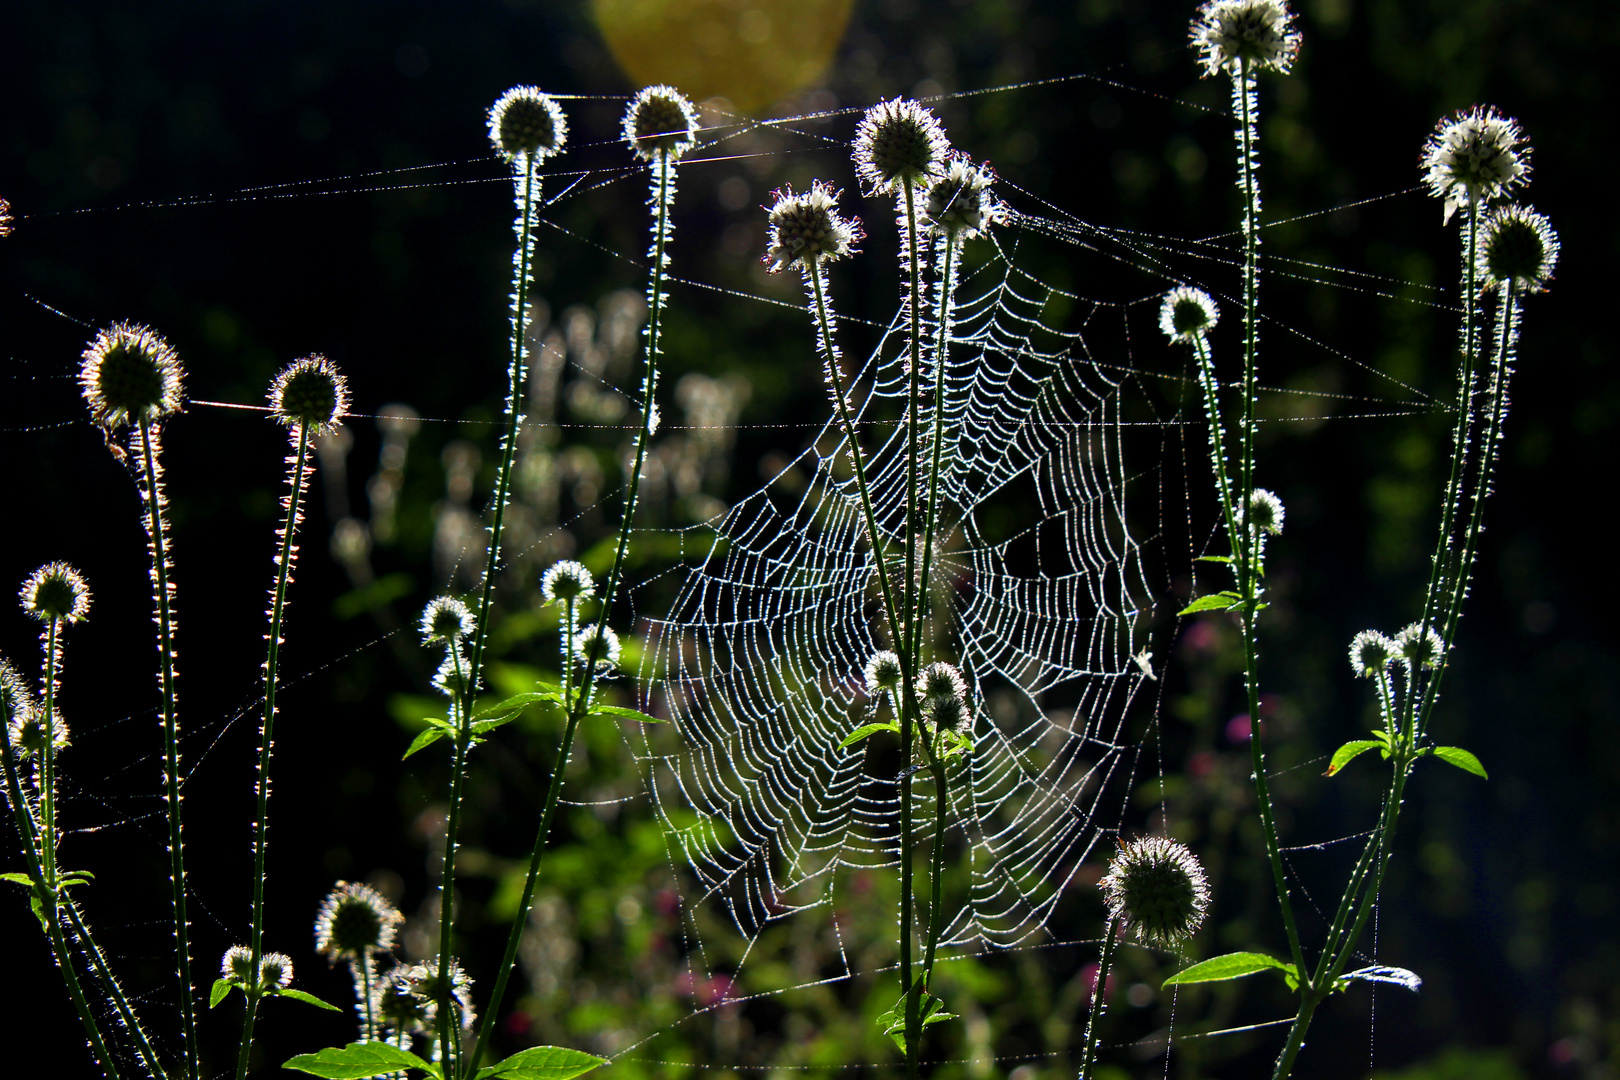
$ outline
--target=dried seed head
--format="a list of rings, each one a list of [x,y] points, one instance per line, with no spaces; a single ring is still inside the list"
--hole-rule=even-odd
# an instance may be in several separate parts
[[[1133,929],[1140,942],[1168,949],[1174,949],[1194,934],[1208,912],[1209,892],[1206,876],[1197,858],[1183,844],[1161,837],[1152,836],[1122,843],[1101,884],[1112,918]]]
[[[900,192],[905,188],[929,185],[944,176],[950,145],[942,127],[933,112],[911,99],[895,99],[881,102],[866,111],[857,129],[853,153],[857,173],[869,193],[876,195]]]
[[[12,707],[7,729],[9,741],[19,759],[27,759],[43,753],[49,739],[54,752],[59,753],[69,745],[71,740],[70,731],[59,709],[51,711],[49,722],[42,704],[30,704],[20,700],[20,694],[17,704]]]
[[[286,988],[291,984],[293,977],[293,963],[286,954],[275,952],[266,952],[261,954],[260,963],[260,978],[259,985],[263,988],[279,987]]]
[[[290,427],[307,429],[310,435],[317,436],[328,433],[340,425],[349,408],[350,400],[347,381],[329,360],[317,353],[291,362],[273,379],[269,392],[270,406],[276,418]]]
[[[644,88],[632,99],[623,121],[623,137],[637,157],[651,161],[662,155],[672,159],[679,158],[695,144],[698,119],[691,101],[668,84]]]
[[[1255,489],[1250,495],[1239,516],[1240,520],[1259,533],[1276,536],[1282,532],[1285,519],[1285,510],[1282,502],[1275,494],[1266,489]]]
[[[859,220],[842,218],[835,209],[840,192],[825,182],[817,180],[804,194],[795,194],[788,185],[771,194],[775,201],[768,211],[769,246],[764,259],[773,273],[793,266],[811,268],[821,261],[829,262],[848,257],[855,249],[853,245],[863,237]]]
[[[596,624],[588,624],[575,634],[572,645],[572,655],[576,663],[587,665],[594,657],[599,672],[609,673],[617,669],[621,654],[621,643],[617,634],[608,626],[601,629],[601,640],[597,641],[598,633]]]
[[[563,601],[583,601],[594,595],[595,588],[593,576],[583,564],[573,560],[563,560],[553,565],[542,575],[541,588],[544,602]]]
[[[1445,201],[1447,217],[1455,208],[1473,203],[1487,205],[1501,201],[1529,182],[1531,149],[1517,121],[1498,112],[1494,107],[1477,105],[1440,120],[1422,151],[1421,166],[1432,194]]]
[[[1285,0],[1206,0],[1192,21],[1189,34],[1191,46],[1198,54],[1205,78],[1223,72],[1235,73],[1243,62],[1253,69],[1287,73],[1294,63],[1301,41],[1292,12]]]
[[[1529,208],[1510,206],[1492,213],[1483,225],[1478,251],[1478,273],[1488,287],[1510,282],[1519,290],[1530,293],[1544,291],[1556,263],[1560,248],[1557,236],[1546,217]]]
[[[404,1035],[429,1032],[437,1009],[431,1002],[422,1001],[410,993],[400,981],[389,977],[377,981],[373,989],[372,1005],[374,1015],[382,1025]]]
[[[426,605],[419,626],[425,643],[444,642],[453,646],[462,639],[471,636],[476,628],[476,618],[463,602],[452,597],[437,597]]]
[[[0,238],[11,235],[13,231],[13,218],[9,202],[0,196]]]
[[[1182,285],[1166,294],[1161,306],[1159,324],[1162,332],[1173,342],[1191,343],[1214,327],[1219,317],[1218,309],[1210,296],[1202,290]]]
[[[91,595],[83,576],[68,564],[58,561],[39,568],[23,583],[20,594],[23,609],[38,620],[47,623],[57,619],[70,625],[84,618],[90,609]]]
[[[450,959],[448,986],[440,981],[437,962],[431,961],[407,966],[396,975],[403,990],[420,1002],[437,1004],[441,999],[450,999],[454,1004],[464,1027],[471,1026],[476,1019],[471,1002],[472,981],[456,959]]]
[[[126,424],[145,424],[159,421],[182,409],[182,370],[175,351],[163,338],[145,326],[120,322],[99,332],[84,350],[79,376],[82,391],[95,422],[110,431]]]
[[[344,959],[364,961],[371,953],[391,950],[399,925],[405,920],[400,912],[382,895],[364,884],[340,881],[322,903],[314,923],[316,949],[333,961]]]
[[[948,700],[965,701],[966,687],[960,672],[954,665],[944,662],[936,662],[925,667],[919,681],[918,692],[927,703],[936,704]]]
[[[865,683],[868,696],[874,696],[883,691],[891,690],[902,681],[902,668],[897,654],[890,650],[880,650],[873,653],[866,667]]]
[[[1406,664],[1409,670],[1432,669],[1440,666],[1445,650],[1445,646],[1439,634],[1432,628],[1413,623],[1404,628],[1396,635],[1395,644],[1399,654]]]
[[[541,160],[556,153],[566,144],[567,124],[561,108],[551,96],[532,86],[517,86],[506,91],[488,111],[489,135],[494,146],[510,163],[526,156]]]
[[[1373,630],[1366,630],[1357,634],[1353,639],[1349,649],[1350,663],[1356,675],[1362,677],[1373,677],[1382,673],[1385,669],[1399,654],[1397,643],[1386,635]]]
[[[1004,209],[987,191],[995,181],[996,175],[988,163],[976,166],[966,155],[951,153],[945,174],[930,187],[922,217],[925,226],[931,235],[963,240],[973,239],[985,234],[989,226],[1003,221]]]

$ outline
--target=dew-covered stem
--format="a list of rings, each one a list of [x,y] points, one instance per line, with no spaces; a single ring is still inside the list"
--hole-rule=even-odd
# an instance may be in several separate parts
[[[1108,979],[1122,929],[1119,920],[1115,918],[1109,921],[1095,983],[1092,993],[1078,1076],[1082,1080],[1089,1080],[1094,1063],[1099,1039],[1099,1027],[1106,1010]]]

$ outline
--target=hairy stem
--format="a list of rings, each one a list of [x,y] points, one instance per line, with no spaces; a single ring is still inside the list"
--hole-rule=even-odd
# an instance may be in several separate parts
[[[1092,997],[1078,1076],[1080,1080],[1089,1080],[1094,1063],[1098,1044],[1100,1023],[1106,1010],[1107,981],[1116,950],[1120,927],[1118,919],[1111,919],[1107,930]]]
[[[439,919],[437,1024],[440,1055],[447,1077],[455,1077],[450,1045],[450,1030],[454,1025],[450,977],[453,908],[454,872],[461,793],[467,757],[471,742],[471,696],[466,690],[468,679],[457,643],[453,640],[447,645],[454,666],[457,694],[451,703],[456,715],[456,728],[441,878]]]
[[[135,1042],[136,1052],[148,1074],[160,1080],[165,1076],[157,1055],[134,1010],[116,979],[105,955],[94,939],[90,929],[77,906],[70,897],[65,897],[59,908],[66,914],[83,951],[89,959],[111,1002],[118,1013],[120,1021]]]

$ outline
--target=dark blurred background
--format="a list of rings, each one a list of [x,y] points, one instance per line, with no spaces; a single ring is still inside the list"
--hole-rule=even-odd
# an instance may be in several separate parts
[[[758,267],[769,190],[820,175],[854,188],[844,151],[859,109],[890,95],[947,96],[937,104],[958,146],[994,162],[1017,209],[1190,239],[1230,232],[1237,218],[1224,85],[1198,79],[1184,44],[1189,6],[1159,1],[1001,2],[500,3],[70,3],[13,7],[0,48],[0,190],[19,220],[0,246],[0,444],[12,494],[0,580],[61,557],[87,573],[98,605],[68,642],[67,861],[99,873],[82,898],[155,1030],[172,1030],[149,599],[134,490],[85,418],[72,373],[92,329],[121,318],[154,325],[181,350],[193,399],[253,404],[286,360],[319,350],[349,374],[358,417],[322,450],[294,593],[276,764],[268,946],[293,954],[302,988],[346,1003],[346,977],[313,955],[308,933],[317,903],[336,879],[369,880],[412,916],[403,951],[425,955],[446,778],[442,754],[397,761],[430,704],[431,662],[408,629],[426,598],[476,581],[478,516],[490,489],[504,365],[512,209],[503,167],[489,153],[482,110],[517,82],[567,95],[573,143],[552,171],[599,170],[545,212],[535,336],[557,360],[537,370],[497,651],[511,682],[553,668],[555,613],[533,614],[536,574],[558,556],[599,558],[610,528],[641,310],[645,183],[616,142],[623,97],[645,81],[672,80],[706,103],[704,118],[830,115],[736,136],[684,169],[673,258],[682,278],[797,304],[798,288]],[[1531,299],[1498,489],[1436,736],[1477,752],[1491,781],[1428,764],[1413,783],[1377,926],[1376,958],[1422,974],[1423,992],[1355,990],[1321,1010],[1299,1076],[1609,1077],[1620,1040],[1616,645],[1599,588],[1614,546],[1601,509],[1619,388],[1597,305],[1620,250],[1603,201],[1620,18],[1608,0],[1299,0],[1305,46],[1294,76],[1263,85],[1265,218],[1268,253],[1382,277],[1271,273],[1264,398],[1263,478],[1289,505],[1289,532],[1275,548],[1267,701],[1287,844],[1344,838],[1372,825],[1380,774],[1366,759],[1329,783],[1321,756],[1365,729],[1371,706],[1342,658],[1355,631],[1405,625],[1425,572],[1450,425],[1422,396],[1450,399],[1457,236],[1417,184],[1417,151],[1439,115],[1484,100],[1519,118],[1536,146],[1531,200],[1559,227],[1564,251],[1551,292]],[[706,1075],[786,1064],[887,1069],[860,985],[690,1016],[729,989],[684,979],[665,847],[644,803],[570,808],[557,828],[504,1048],[549,1041],[623,1055],[615,1075]],[[224,947],[246,937],[257,683],[284,435],[260,416],[196,405],[164,433],[177,551],[196,971],[205,986]],[[802,450],[826,409],[802,313],[676,284],[667,329],[663,438],[645,512],[649,526],[703,522]],[[1163,747],[1165,785],[1145,775],[1130,827],[1160,815],[1211,864],[1220,900],[1196,952],[1282,947],[1253,826],[1230,629],[1163,620],[1159,639],[1173,658],[1159,710],[1138,722]],[[1094,950],[1066,946],[960,966],[966,1018],[938,1040],[939,1076],[1072,1076]],[[1280,1030],[1199,1040],[1190,1034],[1285,1016],[1283,988],[1256,980],[1171,999],[1153,989],[1169,970],[1144,957],[1123,967],[1109,1061],[1117,1075],[1165,1075],[1164,1033],[1174,1031],[1173,1076],[1261,1076]],[[469,789],[460,950],[487,988],[557,728],[536,715],[481,750]],[[1126,382],[1142,418],[1177,419],[1186,361],[1158,345],[1149,307],[1115,308],[1163,287],[1131,258],[1030,239],[1019,259],[1040,280],[1096,301],[1047,312],[1063,330],[1096,319],[1098,360],[1144,371]],[[1168,424],[1133,442],[1133,496],[1163,529],[1146,528],[1158,606],[1174,612],[1210,523],[1201,431]],[[6,1030],[80,1075],[89,1070],[67,1000],[19,891],[0,910],[16,945]],[[265,1064],[353,1037],[349,1019],[273,1002],[260,1026]],[[576,755],[570,795],[609,803],[640,784],[616,732],[596,731]],[[618,626],[657,612],[679,550],[647,543]],[[875,257],[850,264],[847,314],[886,319],[895,281]],[[1331,907],[1354,844],[1294,860],[1312,906]],[[19,612],[0,620],[0,651],[25,668],[38,656],[32,627]],[[227,1066],[239,1018],[225,1005],[205,1021],[210,1070]],[[1236,271],[1181,254],[1175,269],[1233,295]],[[893,250],[885,209],[867,203],[868,252]],[[765,941],[790,966],[826,941]],[[1096,936],[1092,924],[1054,928],[1059,941]],[[857,326],[845,347],[861,356],[875,341]]]

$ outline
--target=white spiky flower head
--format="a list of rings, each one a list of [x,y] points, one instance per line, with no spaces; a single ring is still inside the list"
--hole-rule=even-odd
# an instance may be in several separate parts
[[[452,958],[449,964],[448,986],[440,981],[437,961],[431,961],[410,965],[398,971],[396,978],[402,989],[422,1003],[437,1003],[442,998],[452,1001],[464,1027],[470,1027],[476,1020],[471,1001],[472,981],[459,962]]]
[[[1180,286],[1167,293],[1161,305],[1159,323],[1162,332],[1173,342],[1191,343],[1214,327],[1219,317],[1218,309],[1212,298],[1202,290],[1187,286]]]
[[[0,237],[5,237],[12,234],[14,220],[9,202],[0,196]]]
[[[374,983],[372,995],[373,1014],[379,1023],[401,1035],[427,1033],[432,1030],[436,1009],[433,1003],[421,1000],[409,992],[401,981],[395,978],[381,978]]]
[[[269,390],[269,400],[272,413],[278,421],[294,429],[303,428],[311,435],[325,435],[340,426],[349,409],[350,399],[347,381],[332,362],[320,354],[313,354],[292,362],[276,375]]]
[[[1531,149],[1517,121],[1500,113],[1491,105],[1476,105],[1440,120],[1424,147],[1421,160],[1425,181],[1433,195],[1444,200],[1447,219],[1459,207],[1470,204],[1491,205],[1507,198],[1529,182]]]
[[[261,988],[285,988],[291,985],[293,977],[293,963],[290,957],[285,954],[277,952],[266,952],[261,954],[259,975]]]
[[[322,903],[314,925],[316,950],[334,961],[339,959],[362,960],[374,952],[385,952],[392,948],[398,928],[405,918],[385,897],[367,885],[340,881]]]
[[[901,683],[903,673],[898,655],[891,650],[880,650],[873,653],[868,662],[865,675],[866,690],[869,696],[874,696],[881,692],[892,690]]]
[[[1241,521],[1259,533],[1270,535],[1279,535],[1283,530],[1285,519],[1285,508],[1279,497],[1269,490],[1258,488],[1251,492],[1239,516]]]
[[[1394,639],[1398,653],[1411,671],[1437,668],[1443,660],[1445,645],[1439,634],[1431,627],[1426,627],[1418,623],[1412,623],[1400,631]]]
[[[244,945],[234,945],[224,953],[221,963],[221,976],[242,986],[252,985],[254,975],[251,949]]]
[[[119,322],[99,332],[83,351],[78,380],[94,421],[109,431],[126,425],[155,423],[182,410],[183,375],[176,351],[157,332],[138,324]]]
[[[813,269],[818,263],[835,261],[847,257],[856,250],[854,246],[864,236],[858,219],[847,219],[837,213],[836,206],[841,191],[818,179],[804,193],[795,193],[789,184],[772,193],[773,205],[768,208],[768,245],[764,260],[773,273],[790,267]]]
[[[575,634],[572,644],[571,653],[576,663],[587,665],[593,657],[600,672],[609,673],[617,669],[621,655],[621,643],[618,635],[609,627],[602,626],[598,643],[598,627],[594,623],[587,625]]]
[[[12,708],[7,730],[10,744],[19,759],[26,759],[43,754],[48,741],[54,753],[59,753],[71,743],[70,731],[59,709],[54,709],[47,715],[42,703],[29,704],[19,700]]]
[[[19,594],[24,610],[38,620],[47,623],[57,619],[66,624],[72,624],[87,616],[91,603],[91,594],[82,574],[65,562],[56,561],[39,568],[24,581]]]
[[[549,567],[542,576],[541,587],[543,602],[550,603],[556,601],[583,601],[594,595],[595,583],[590,571],[581,563],[573,560],[562,560]]]
[[[976,166],[968,155],[952,152],[944,174],[930,186],[922,215],[923,224],[930,235],[947,237],[958,240],[974,239],[986,234],[990,225],[1000,223],[1005,217],[1005,208],[987,191],[998,179],[988,162]]]
[[[952,699],[965,702],[966,686],[960,671],[950,663],[940,661],[931,664],[923,669],[917,690],[918,694],[928,703],[937,703]]]
[[[1206,0],[1190,25],[1190,44],[1197,53],[1205,78],[1223,72],[1233,73],[1245,62],[1252,70],[1270,70],[1285,74],[1291,69],[1300,47],[1301,37],[1294,23],[1294,16],[1285,0]]]
[[[1398,655],[1400,651],[1395,641],[1380,632],[1368,629],[1355,635],[1349,648],[1350,664],[1358,677],[1373,677],[1381,674]]]
[[[507,161],[514,162],[526,156],[542,160],[559,152],[566,142],[568,130],[565,115],[555,99],[533,86],[516,86],[506,91],[488,111],[488,128],[492,143]]]
[[[897,193],[909,186],[914,188],[929,185],[944,176],[950,145],[942,126],[933,112],[912,99],[895,99],[880,102],[866,111],[857,129],[853,152],[856,171],[868,193],[875,195]]]
[[[476,628],[476,618],[464,602],[452,597],[442,596],[432,600],[425,607],[419,625],[425,643],[441,642],[454,645],[464,638],[471,636]]]
[[[1546,284],[1552,275],[1560,250],[1558,236],[1545,216],[1528,207],[1510,206],[1492,212],[1483,224],[1478,249],[1478,274],[1487,287],[1511,282],[1520,291],[1530,293],[1545,291]]]
[[[1207,914],[1209,903],[1208,881],[1199,860],[1183,844],[1163,837],[1151,836],[1123,842],[1100,884],[1112,919],[1130,927],[1142,943],[1167,949],[1175,949],[1194,934]]]
[[[433,678],[433,685],[453,701],[459,701],[466,691],[470,675],[470,660],[464,656],[458,645],[452,644],[448,648]]]
[[[9,729],[15,717],[28,710],[31,694],[26,681],[9,662],[0,657],[0,724]]]
[[[971,735],[972,721],[972,714],[963,698],[959,697],[928,699],[924,707],[927,719],[937,727],[953,730],[963,735]]]
[[[673,86],[659,85],[644,88],[632,99],[624,117],[622,127],[623,137],[638,158],[650,161],[662,156],[672,159],[679,158],[695,144],[698,124],[695,108],[688,98]]]

